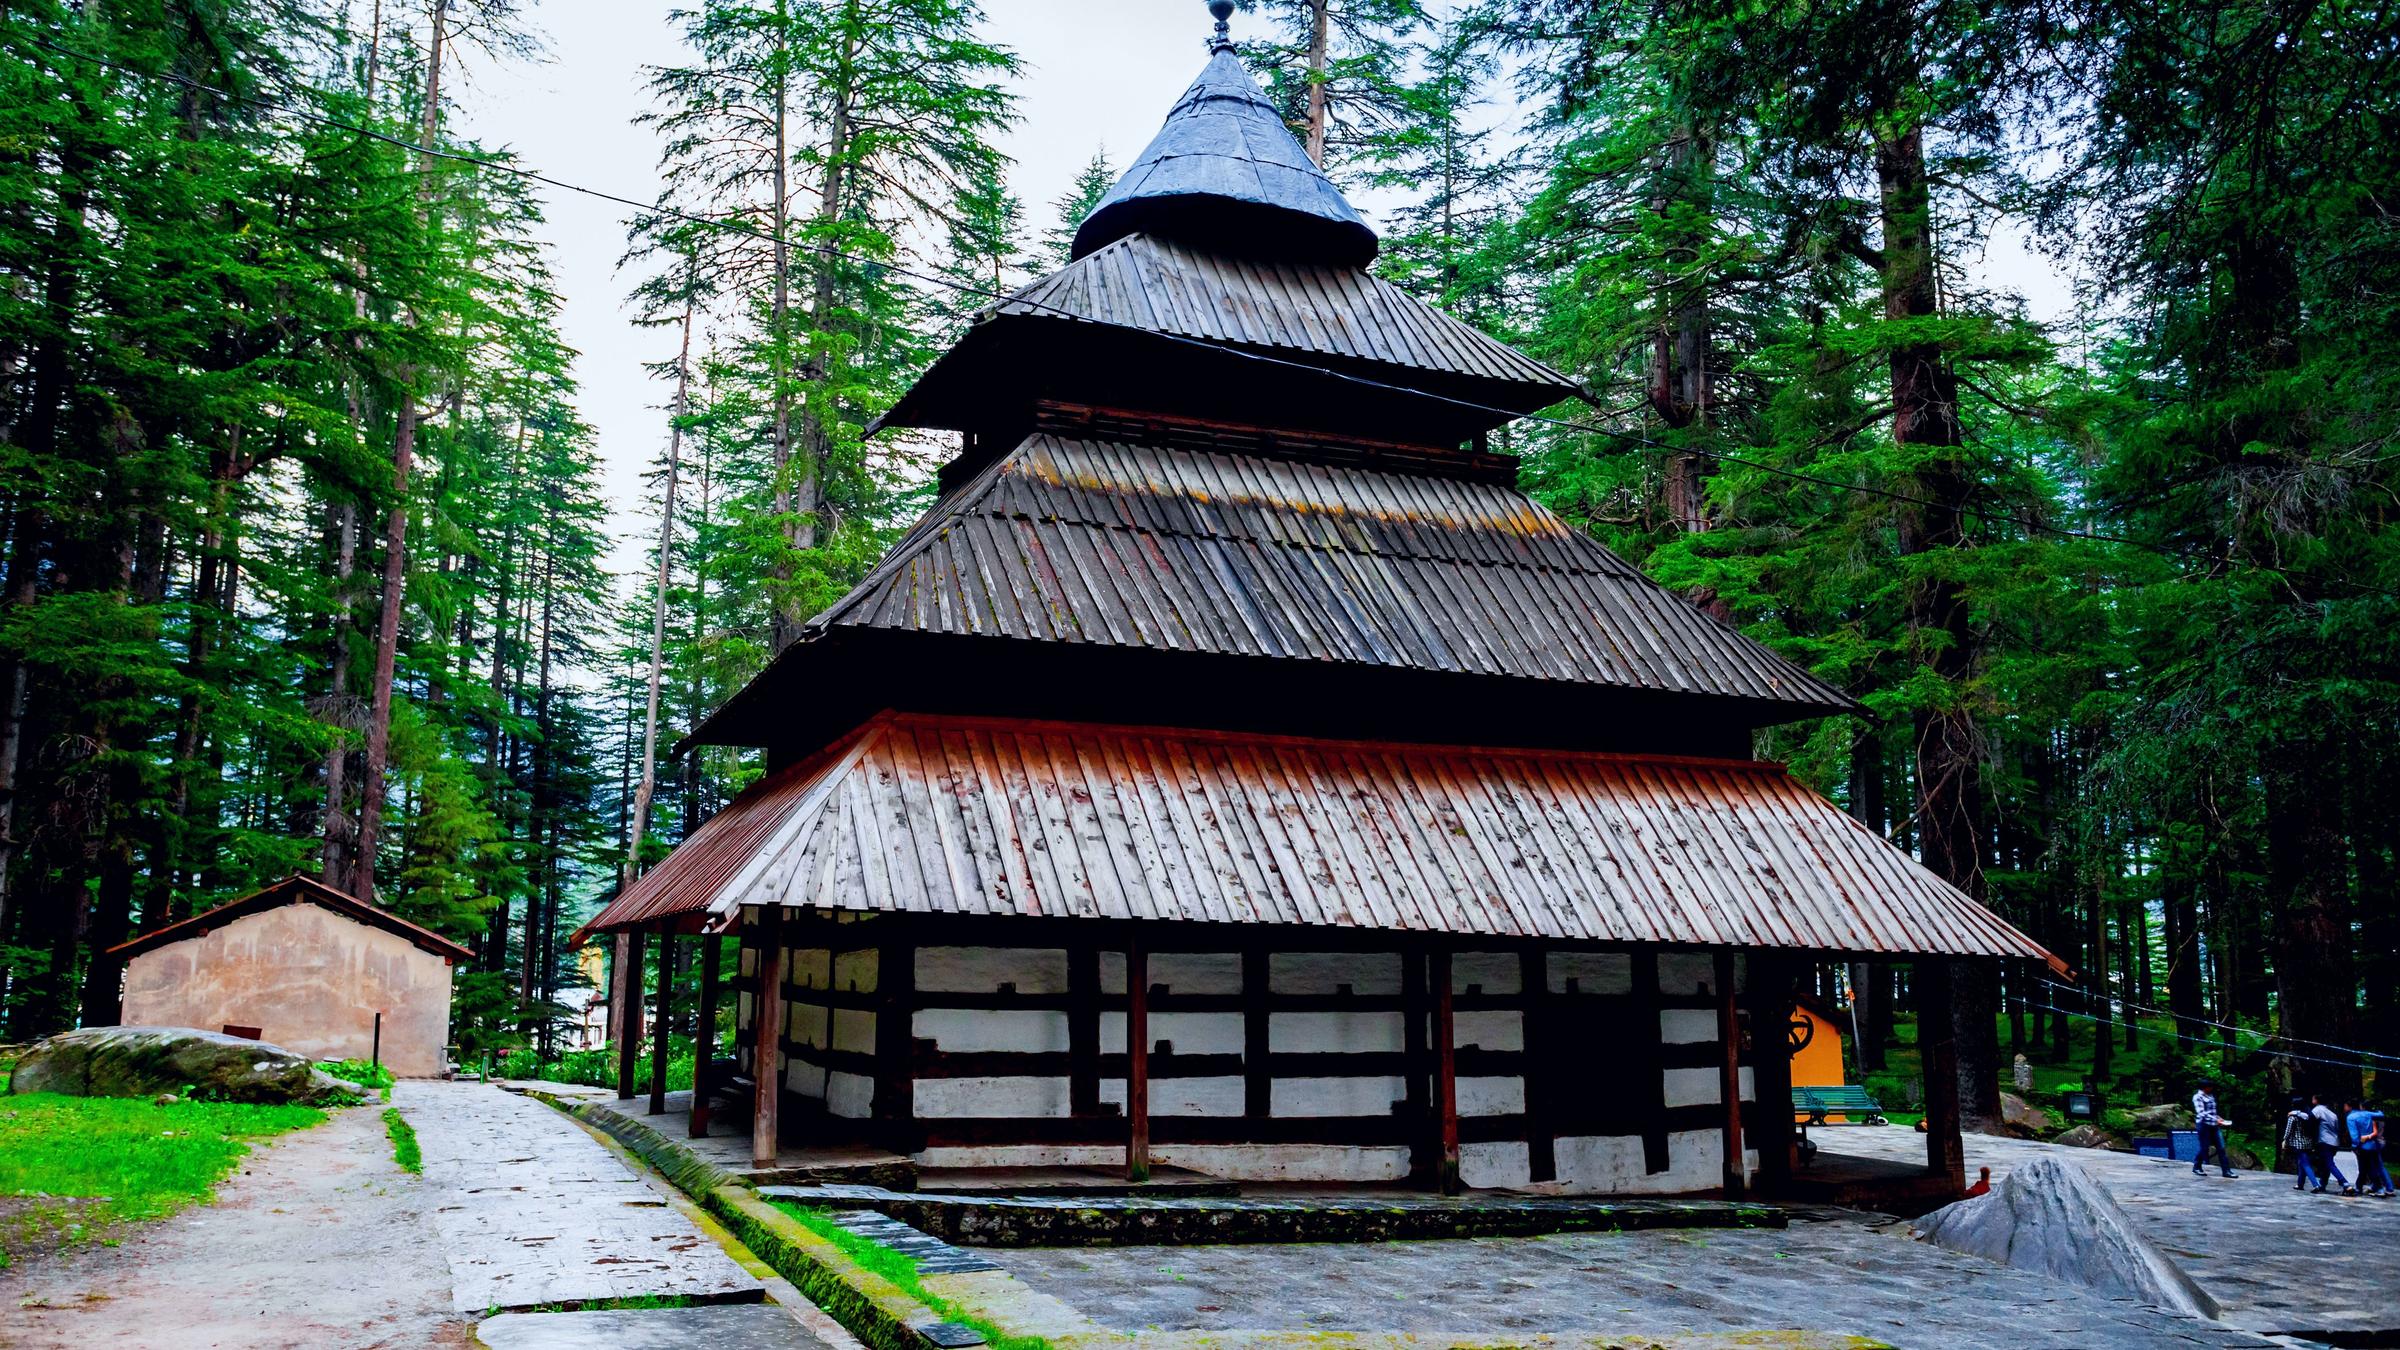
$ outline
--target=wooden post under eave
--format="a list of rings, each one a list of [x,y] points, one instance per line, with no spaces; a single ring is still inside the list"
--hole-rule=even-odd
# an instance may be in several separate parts
[[[643,996],[641,973],[643,950],[642,935],[637,929],[618,933],[616,953],[615,1006],[618,1056],[617,1097],[629,1101],[635,1094],[637,1065],[641,1038],[641,1011]]]
[[[1455,1019],[1451,954],[1446,950],[1437,950],[1429,958],[1428,981],[1432,988],[1434,1007],[1433,1043],[1435,1064],[1434,1108],[1438,1117],[1440,1158],[1437,1185],[1442,1194],[1455,1195],[1463,1188],[1460,1177],[1460,1134],[1456,1082]]]
[[[1750,1142],[1759,1156],[1756,1184],[1759,1195],[1772,1200],[1785,1192],[1791,1172],[1795,1119],[1790,1107],[1790,1058],[1787,1028],[1791,1014],[1791,972],[1783,955],[1754,949],[1749,956],[1745,997],[1750,1010],[1754,1096],[1759,1106]]]
[[[1714,974],[1718,1001],[1717,1028],[1722,1054],[1720,1069],[1720,1089],[1724,1110],[1722,1137],[1724,1197],[1730,1201],[1742,1198],[1746,1188],[1740,1094],[1740,1035],[1734,957],[1728,950],[1715,955]]]
[[[665,1113],[671,1051],[673,958],[675,941],[673,933],[663,930],[659,935],[655,962],[656,1005],[653,1024],[652,1066],[648,1114],[656,1115]]]
[[[763,927],[758,965],[759,982],[755,997],[752,1068],[756,1085],[752,1133],[752,1161],[756,1168],[774,1167],[779,1153],[779,1110],[782,1079],[781,1045],[785,1019],[783,992],[786,958],[780,924],[771,917]]]
[[[1125,1026],[1128,1071],[1126,1088],[1127,1142],[1127,1179],[1135,1183],[1147,1181],[1150,1175],[1149,1054],[1147,955],[1137,935],[1129,940],[1126,955],[1127,1011]]]
[[[1951,962],[1937,958],[1918,959],[1912,972],[1912,990],[1917,996],[1919,1045],[1921,1054],[1929,1171],[1947,1178],[1957,1192],[1964,1192],[1964,1171]]]
[[[695,1057],[693,1095],[688,1131],[689,1138],[706,1138],[710,1124],[712,1092],[710,1072],[714,1049],[714,1032],[719,1000],[719,965],[722,955],[722,936],[711,935],[700,939],[698,951],[701,965],[699,999],[694,1023]]]

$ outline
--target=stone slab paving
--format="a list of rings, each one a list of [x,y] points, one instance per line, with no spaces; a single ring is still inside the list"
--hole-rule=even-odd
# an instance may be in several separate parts
[[[802,1330],[785,1310],[764,1303],[675,1309],[586,1311],[548,1314],[505,1314],[485,1320],[477,1329],[478,1343],[491,1350],[679,1350],[705,1346],[709,1350],[822,1350],[823,1344]]]
[[[2248,1170],[2227,1181],[2213,1169],[2196,1179],[2188,1164],[2105,1150],[2067,1148],[2035,1141],[1969,1134],[1964,1141],[1968,1174],[1990,1166],[1995,1184],[2019,1163],[2043,1156],[2060,1157],[2085,1169],[2127,1211],[2141,1233],[2167,1252],[2225,1308],[2225,1321],[2252,1330],[2314,1339],[2313,1333],[2332,1333],[2356,1341],[2380,1334],[2400,1339],[2400,1201],[2295,1193],[2290,1175]],[[1922,1160],[1924,1139],[1908,1129],[1862,1127],[1814,1132],[1826,1152],[1863,1157]],[[2355,1158],[2345,1153],[2340,1160],[2344,1174],[2356,1179]]]
[[[1798,1329],[1868,1336],[1901,1348],[2025,1347],[2029,1350],[2184,1350],[2191,1347],[2264,1347],[2273,1343],[2233,1328],[2192,1320],[1914,1242],[1897,1229],[1847,1220],[1795,1223],[1785,1231],[1643,1232],[1374,1244],[1009,1250],[992,1254],[1019,1279],[1120,1331],[1234,1331],[1379,1332],[1517,1341],[1539,1335],[1671,1336],[1679,1333]]]
[[[706,1301],[756,1301],[765,1288],[621,1160],[566,1116],[536,1100],[481,1083],[413,1081],[400,1085],[395,1102],[419,1134],[426,1182],[441,1191],[431,1213],[452,1273],[452,1308],[463,1313],[682,1295]]]

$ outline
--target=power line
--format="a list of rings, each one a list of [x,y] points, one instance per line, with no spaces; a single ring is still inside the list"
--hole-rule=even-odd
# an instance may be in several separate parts
[[[1612,439],[1662,453],[1692,453],[1786,479],[1938,510],[1953,509],[2035,533],[2134,548],[2178,562],[2269,574],[2292,584],[2291,574],[2278,566],[2225,554],[2196,553],[2128,536],[2052,524],[2029,516],[1977,507],[1961,507],[1893,489],[1836,479],[1725,452],[1676,446],[1634,433],[1567,418],[1522,412],[1202,338],[1095,318],[1015,295],[818,244],[799,246],[802,251],[997,302],[1008,302],[1070,320],[1130,332],[1381,391]],[[322,126],[342,130],[431,157],[503,173],[640,212],[790,246],[782,235],[736,220],[688,211],[662,202],[646,202],[551,176],[515,163],[422,144],[344,119],[266,96],[229,91],[170,71],[146,71],[27,34],[3,34],[55,54],[90,63],[138,79],[166,83]],[[2339,577],[2327,579],[2360,593],[2400,600],[2400,592]],[[1576,397],[1592,403],[1579,389]]]
[[[2377,1070],[2376,1065],[2290,1053],[2268,1052],[2279,1058],[2352,1070]],[[2045,1009],[2063,1016],[2113,1026],[2113,1021],[2092,1015],[2021,997],[2018,1001],[2024,1007]],[[2227,1048],[2223,1042],[2214,1039],[2195,1037],[2176,1032],[2152,1028],[2141,1030],[2140,1034],[2147,1036],[2162,1036],[2220,1050]],[[2252,1048],[2252,1052],[2263,1050],[2264,1046]]]
[[[2290,1036],[2279,1032],[2258,1032],[2202,1017],[2186,1015],[2144,1004],[2128,998],[2116,997],[2111,1000],[2133,1010],[2176,1019],[2179,1023],[2190,1022],[2244,1035],[2257,1035],[2270,1042],[2278,1041],[2356,1055],[2400,1067],[2400,1057],[2335,1043]],[[2070,993],[2092,994],[2096,992],[2043,977],[2036,977],[2039,983]],[[2111,997],[2102,992],[2101,997]]]

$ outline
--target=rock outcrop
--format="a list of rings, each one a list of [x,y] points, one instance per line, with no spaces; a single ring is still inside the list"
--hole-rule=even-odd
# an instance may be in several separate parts
[[[2049,1133],[2052,1123],[2051,1115],[2047,1110],[2032,1105],[2014,1093],[2004,1092],[2000,1094],[2001,1111],[2001,1132],[2020,1138],[2039,1138]]]
[[[2091,1148],[2119,1151],[2127,1151],[2124,1144],[2099,1126],[2086,1123],[2074,1126],[2052,1137],[2051,1143],[2068,1147]]]
[[[2130,1218],[2083,1169],[2064,1159],[2044,1157],[2017,1168],[1988,1194],[1949,1205],[1917,1220],[1912,1229],[1920,1239],[1948,1248],[2088,1286],[2098,1291],[2198,1317],[2215,1319],[2220,1306],[2167,1255],[2136,1230]]]
[[[354,1100],[351,1087],[317,1070],[309,1059],[276,1046],[190,1027],[96,1027],[68,1032],[34,1044],[17,1063],[11,1085],[12,1093],[49,1092],[75,1096],[150,1097],[171,1093],[190,1099],[256,1104],[333,1104]]]

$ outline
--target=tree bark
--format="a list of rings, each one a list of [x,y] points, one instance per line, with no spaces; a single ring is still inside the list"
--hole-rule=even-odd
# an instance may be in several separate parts
[[[1332,0],[1308,0],[1311,10],[1311,34],[1307,57],[1309,76],[1306,147],[1311,160],[1321,168],[1325,165],[1329,117],[1328,94],[1325,78],[1329,54],[1329,12]]]
[[[356,850],[346,890],[363,901],[374,899],[377,844],[387,787],[393,688],[406,589],[409,492],[418,420],[413,370],[401,378],[393,446],[393,499],[387,523],[381,600],[366,729]],[[434,158],[430,151],[439,128],[440,80],[446,40],[448,0],[431,0],[419,161],[421,204],[430,220]]]
[[[628,826],[626,853],[620,892],[631,885],[639,870],[641,849],[657,786],[657,736],[664,663],[664,647],[671,581],[675,519],[682,439],[688,404],[690,347],[694,316],[693,288],[696,284],[696,255],[687,254],[684,304],[667,463],[663,488],[648,669],[639,782]]]
[[[1930,869],[1980,903],[1986,899],[1980,736],[1964,692],[1976,665],[1977,637],[1965,591],[1955,579],[1938,574],[1917,584],[1909,596],[1908,615],[1921,661],[1937,678],[1943,702],[1915,714],[1919,854]],[[1966,549],[1965,510],[1974,484],[1954,449],[1962,444],[1956,377],[1938,344],[1906,341],[1889,356],[1898,453],[1919,459],[1904,488],[1910,499],[1899,511],[1899,544],[1903,554],[1919,555]],[[1921,127],[1896,118],[1880,129],[1876,154],[1884,243],[1883,287],[1888,320],[1930,319],[1940,312],[1931,201]],[[1996,982],[1987,964],[1961,962],[1953,973],[1951,990],[1963,1126],[1979,1132],[1996,1126],[2000,1114]]]

